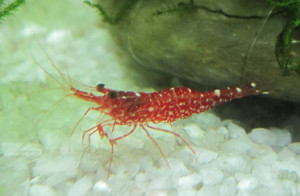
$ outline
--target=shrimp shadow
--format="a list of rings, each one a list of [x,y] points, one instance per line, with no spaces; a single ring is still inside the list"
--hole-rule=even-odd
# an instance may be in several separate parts
[[[293,142],[300,142],[300,132],[297,130],[300,130],[300,103],[291,102],[268,98],[260,97],[244,97],[246,98],[234,100],[228,103],[219,106],[213,109],[216,114],[223,119],[232,119],[238,121],[235,123],[239,124],[245,128],[246,132],[250,132],[252,128],[263,127],[269,128],[272,127],[278,127],[284,129],[288,129],[292,135]]]

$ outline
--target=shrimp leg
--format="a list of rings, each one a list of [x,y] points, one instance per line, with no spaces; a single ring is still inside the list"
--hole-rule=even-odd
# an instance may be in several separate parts
[[[165,161],[166,162],[168,167],[170,168],[170,166],[168,161],[165,155],[157,142],[150,134],[146,128],[145,129],[144,125],[140,124],[142,125],[140,125],[147,135],[147,136],[156,146],[163,157]]]
[[[134,124],[134,125],[133,129],[129,132],[123,135],[116,138],[112,139],[109,140],[111,147],[111,155],[108,169],[108,173],[107,177],[108,179],[110,175],[110,171],[113,159],[114,151],[114,146],[118,140],[120,140],[128,136],[134,132],[137,126],[137,124]],[[115,126],[115,123],[114,124]]]
[[[148,124],[144,125],[147,126],[149,128],[163,132],[169,133],[177,137],[187,145],[185,146],[188,146],[193,153],[193,154],[197,154],[196,153],[194,150],[184,138],[181,138],[183,137],[179,134],[175,132],[168,130],[155,127],[151,126]]]
[[[72,136],[75,130],[83,119],[91,110],[95,110],[95,111],[101,107],[91,107],[86,110],[86,111],[82,116],[77,122],[75,126],[72,130],[71,134]],[[89,129],[90,130],[93,128]]]
[[[82,144],[84,143],[84,139],[86,134],[89,133],[88,135],[89,147],[90,145],[91,137],[94,133],[98,132],[101,139],[105,136],[107,139],[108,137],[108,136],[106,132],[104,131],[103,127],[109,125],[113,125],[111,124],[103,124],[109,122],[109,121],[113,121],[113,119],[109,119],[107,120],[106,120],[99,124],[90,128],[83,132],[82,137]],[[115,122],[114,123],[115,125]]]

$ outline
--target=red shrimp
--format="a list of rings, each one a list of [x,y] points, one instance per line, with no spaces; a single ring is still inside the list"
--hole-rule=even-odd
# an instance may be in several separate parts
[[[69,83],[59,69],[53,62],[44,50],[53,67],[67,84],[73,93],[69,94],[85,101],[95,103],[98,107],[89,107],[76,124],[72,131],[72,134],[85,116],[92,110],[97,111],[110,117],[110,119],[104,121],[90,128],[83,133],[82,138],[83,143],[86,134],[88,134],[89,140],[94,133],[98,132],[101,138],[105,137],[108,138],[111,146],[111,155],[108,168],[108,177],[109,179],[114,152],[114,146],[117,142],[133,133],[137,127],[141,127],[151,141],[155,144],[168,166],[170,167],[165,155],[155,139],[149,134],[148,129],[151,129],[171,134],[177,137],[195,154],[195,152],[186,140],[177,133],[172,131],[151,126],[149,123],[171,123],[179,119],[187,118],[193,114],[201,113],[220,104],[227,102],[231,100],[247,96],[263,94],[268,94],[268,92],[262,91],[257,88],[255,83],[249,83],[244,87],[230,87],[203,92],[184,87],[180,87],[165,89],[157,92],[147,93],[142,92],[120,91],[105,88],[104,84],[98,84],[95,89],[103,95],[96,95],[90,92],[86,92],[75,88]],[[112,126],[113,133],[115,126],[131,126],[132,128],[129,132],[121,136],[114,138],[109,138],[107,133],[103,128],[107,126]],[[42,69],[47,73],[58,83],[62,86],[65,86],[61,83],[41,66]]]
[[[230,87],[203,92],[184,87],[180,87],[172,88],[150,93],[112,90],[104,87],[104,84],[97,85],[96,90],[104,95],[98,96],[92,93],[79,90],[71,87],[71,89],[76,97],[88,102],[92,102],[98,105],[97,107],[92,107],[88,109],[77,123],[74,129],[76,128],[82,119],[86,116],[89,111],[94,110],[111,117],[110,119],[100,123],[97,125],[85,131],[82,136],[82,140],[84,140],[85,135],[89,133],[89,139],[94,133],[98,132],[101,138],[105,137],[109,138],[104,128],[106,126],[112,126],[112,132],[116,126],[132,126],[133,128],[126,134],[109,140],[111,147],[111,156],[108,168],[108,176],[109,178],[114,151],[114,146],[118,140],[120,140],[128,136],[134,132],[137,127],[141,127],[151,141],[155,144],[168,166],[169,164],[165,155],[157,143],[147,130],[151,129],[171,134],[177,137],[185,143],[195,155],[195,152],[185,139],[184,139],[177,133],[172,131],[154,127],[148,124],[151,123],[171,123],[176,120],[186,118],[194,114],[203,112],[211,108],[228,101],[246,96],[262,94],[269,94],[256,88],[256,84],[252,82],[243,87]]]

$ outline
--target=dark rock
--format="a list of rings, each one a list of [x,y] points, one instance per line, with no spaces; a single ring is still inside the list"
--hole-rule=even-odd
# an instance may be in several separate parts
[[[194,6],[188,7],[192,1],[155,0],[147,1],[127,0],[120,3],[120,1],[100,1],[101,6],[111,20],[108,24],[114,38],[124,51],[128,53],[135,65],[147,69],[169,74],[211,89],[232,85],[237,86],[252,81],[264,90],[271,92],[271,97],[300,102],[300,76],[294,73],[284,77],[275,56],[275,48],[276,38],[281,32],[287,20],[284,14],[270,14],[274,8],[264,0],[229,0],[225,1],[217,0],[194,0]],[[292,53],[299,59],[300,48],[298,43],[298,48],[294,47]],[[300,34],[299,30],[296,34]]]

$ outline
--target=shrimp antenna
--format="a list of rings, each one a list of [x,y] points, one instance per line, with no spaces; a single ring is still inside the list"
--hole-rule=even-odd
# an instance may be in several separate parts
[[[71,86],[70,82],[67,80],[66,80],[65,76],[61,72],[58,67],[57,67],[52,59],[45,50],[39,40],[34,36],[33,37],[34,39],[37,43],[40,49],[43,51],[44,55],[46,55],[52,66],[58,73],[62,78],[67,85],[68,83],[68,86]],[[60,86],[64,87],[64,85],[55,77],[42,66],[34,56],[30,53],[31,56],[34,60],[36,64],[38,64],[41,69],[57,82]],[[28,24],[28,25],[34,35],[34,30],[30,24]]]
[[[53,60],[48,54],[42,46],[42,45],[39,40],[36,40],[39,46],[42,50],[45,55],[46,55],[50,62],[52,67],[56,70],[56,71],[66,84],[68,84],[69,87],[72,86],[69,81],[65,78],[65,76],[59,69],[55,64]],[[62,87],[63,86],[61,82],[60,82],[51,74],[47,71],[46,70],[45,68],[41,66],[42,69],[54,79],[55,79],[55,81],[59,83]]]
[[[39,47],[43,52],[46,57],[47,55],[48,60],[50,61],[51,65],[54,69],[59,75],[65,83],[66,85],[67,83],[68,87],[73,87],[72,82],[76,82],[75,83],[85,87],[85,88],[94,90],[95,92],[95,87],[92,87],[81,83],[75,80],[70,78],[69,74],[66,75],[61,72],[61,71],[54,62],[53,60],[46,51],[39,40],[35,37],[34,38],[34,39],[37,43]],[[61,84],[63,83],[61,82],[49,72],[39,63],[38,62],[35,57],[31,54],[31,55],[34,60],[45,72],[46,73],[57,82],[60,86],[64,87],[65,85]],[[27,25],[31,28],[31,29],[33,33],[34,31],[31,25]]]
[[[266,23],[270,17],[274,9],[274,7],[273,7],[266,16],[264,20],[262,22],[260,26],[258,31],[257,31],[255,36],[247,52],[247,55],[244,57],[243,61],[243,65],[241,69],[241,74],[240,83],[243,84],[245,83],[245,76],[244,78],[245,74],[246,68],[249,57],[252,52],[253,49],[256,43],[258,38],[262,31],[265,26]]]
[[[34,56],[30,53],[31,56],[35,63],[42,69],[44,69],[42,70],[46,73],[53,79],[61,86],[64,87],[64,85],[55,77],[42,66]]]

